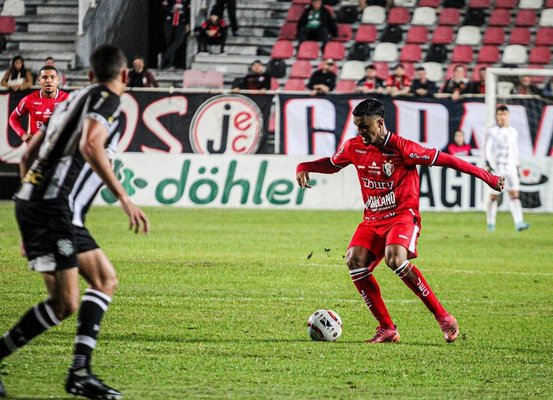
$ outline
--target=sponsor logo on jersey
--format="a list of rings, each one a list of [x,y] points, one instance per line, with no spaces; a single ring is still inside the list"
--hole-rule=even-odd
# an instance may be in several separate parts
[[[394,171],[394,164],[390,161],[385,161],[382,167],[384,173],[389,177],[391,176]]]
[[[62,255],[67,257],[74,253],[74,248],[72,242],[68,239],[61,239],[57,241],[58,252]]]
[[[373,180],[366,178],[361,178],[363,182],[363,186],[370,189],[383,190],[392,190],[394,185],[394,181],[379,181]]]
[[[367,154],[367,151],[365,150],[359,149],[355,149],[355,152],[361,154]]]
[[[427,155],[422,155],[422,156],[415,153],[411,153],[410,152],[409,157],[415,159],[421,159],[428,160],[431,158]]]
[[[365,204],[365,208],[373,212],[380,211],[396,207],[396,203],[395,192],[391,192],[382,196],[369,196]]]

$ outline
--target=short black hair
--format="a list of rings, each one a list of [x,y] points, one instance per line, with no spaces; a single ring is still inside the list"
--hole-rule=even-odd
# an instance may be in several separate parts
[[[39,72],[39,76],[42,71],[46,71],[51,70],[55,71],[58,76],[59,76],[59,73],[56,67],[48,65],[44,65],[44,66],[40,68]]]
[[[421,67],[417,67],[416,70],[417,71],[426,71],[424,67],[420,66]]]
[[[109,44],[105,44],[96,48],[90,57],[90,61],[96,80],[100,82],[109,82],[117,78],[122,68],[126,68],[127,64],[127,60],[125,54],[117,47]]]
[[[509,110],[507,106],[503,104],[501,104],[496,107],[496,113],[499,112],[505,111],[509,112]]]
[[[45,62],[49,60],[55,61],[55,59],[51,56],[49,56],[45,58]]]
[[[364,100],[355,107],[352,114],[356,117],[361,117],[365,116],[374,118],[375,117],[379,117],[384,118],[385,114],[384,107],[381,102],[373,98],[369,98]]]

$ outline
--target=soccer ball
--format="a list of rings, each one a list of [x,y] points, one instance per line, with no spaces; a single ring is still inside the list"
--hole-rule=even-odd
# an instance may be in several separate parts
[[[311,339],[315,341],[327,341],[334,342],[341,336],[343,327],[341,318],[337,313],[331,310],[321,309],[314,312],[309,318],[307,322],[307,332]]]

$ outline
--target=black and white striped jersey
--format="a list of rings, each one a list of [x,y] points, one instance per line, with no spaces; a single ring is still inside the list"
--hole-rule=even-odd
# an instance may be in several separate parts
[[[31,201],[58,200],[62,203],[66,203],[73,213],[73,223],[78,226],[83,226],[84,216],[103,182],[85,161],[79,150],[79,145],[82,134],[82,128],[85,118],[92,118],[103,124],[109,133],[104,147],[108,153],[114,151],[120,137],[118,129],[121,109],[119,96],[112,92],[102,84],[94,84],[84,89],[73,92],[65,103],[61,103],[56,109],[47,126],[45,139],[39,150],[39,155],[26,175],[20,188],[16,194],[16,198]]]

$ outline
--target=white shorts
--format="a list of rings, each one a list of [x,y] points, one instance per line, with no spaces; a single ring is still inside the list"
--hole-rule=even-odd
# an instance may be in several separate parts
[[[510,168],[505,170],[499,169],[493,173],[497,175],[505,177],[505,186],[504,191],[520,191],[520,181],[517,168]],[[498,195],[501,193],[494,190],[490,189],[492,195]]]

